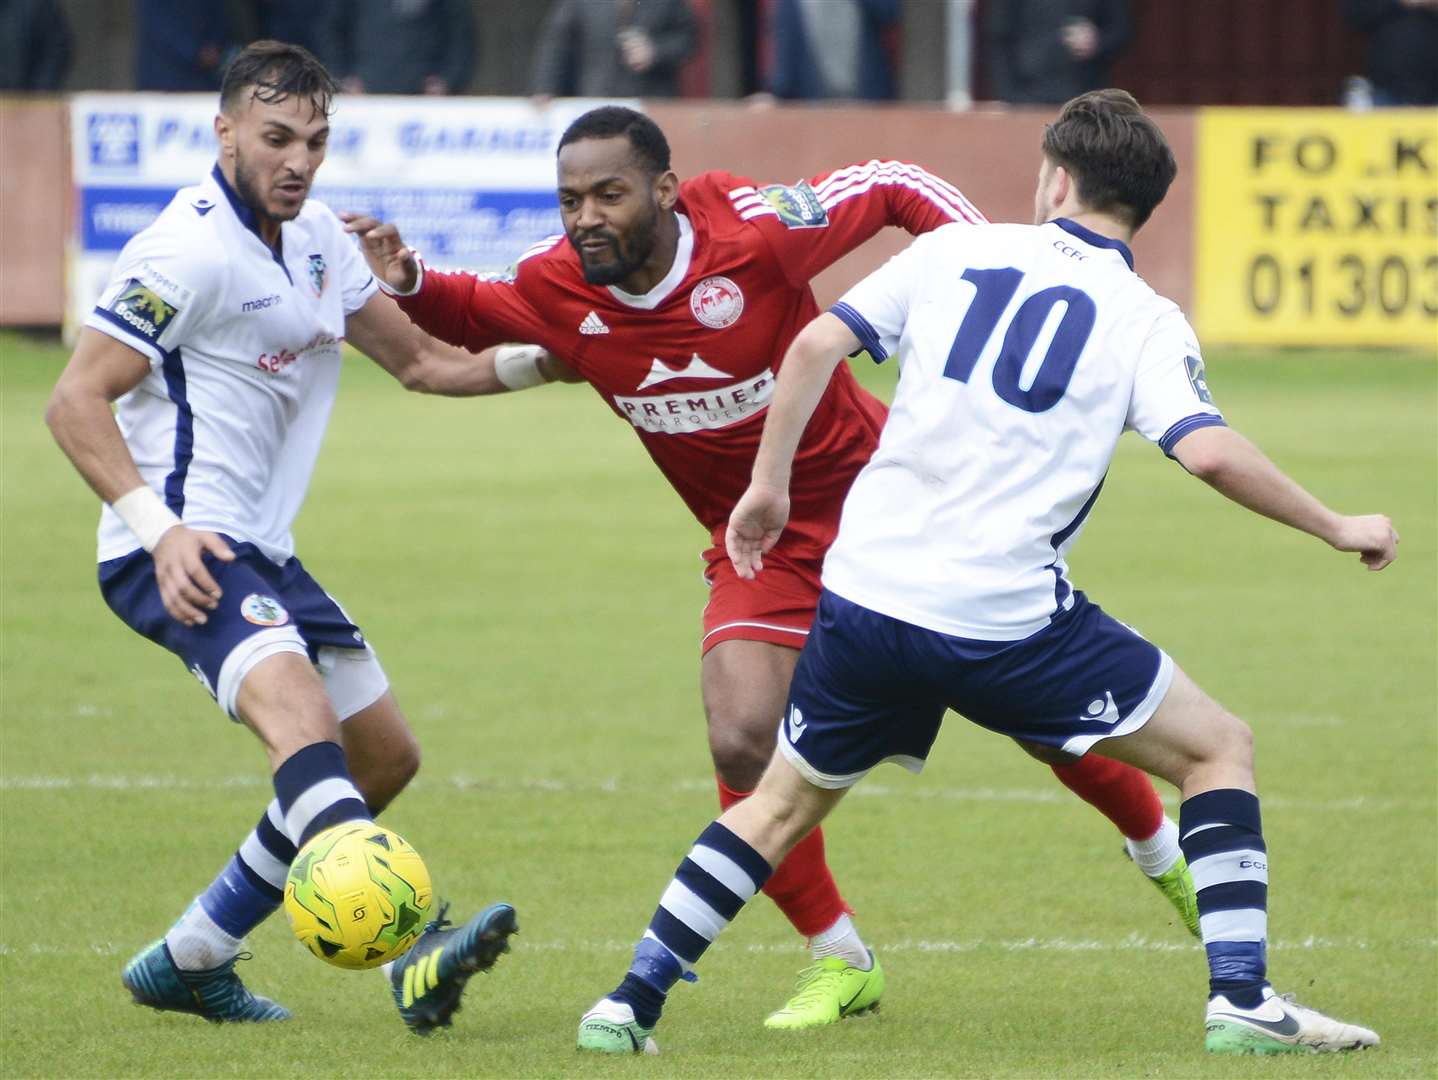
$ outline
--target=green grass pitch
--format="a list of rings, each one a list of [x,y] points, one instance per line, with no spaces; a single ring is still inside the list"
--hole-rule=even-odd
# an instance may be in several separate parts
[[[795,1037],[759,1027],[805,961],[799,942],[767,901],[746,912],[702,965],[699,986],[678,988],[660,1031],[661,1058],[594,1061],[572,1049],[578,1015],[616,981],[676,862],[715,809],[697,689],[702,535],[627,431],[585,387],[554,387],[501,399],[455,402],[409,396],[361,359],[351,364],[297,537],[303,558],[372,636],[427,755],[419,780],[384,819],[423,851],[438,889],[463,914],[500,897],[518,906],[522,931],[513,954],[472,984],[454,1029],[426,1042],[403,1031],[379,973],[332,970],[305,953],[278,917],[253,934],[246,981],[294,1008],[293,1022],[260,1029],[223,1028],[132,1007],[117,978],[125,958],[159,935],[232,850],[270,796],[262,756],[171,657],[127,631],[101,604],[92,564],[96,502],[52,444],[41,420],[46,397],[67,353],[54,343],[0,336],[3,401],[3,654],[0,658],[0,1074],[7,1076],[711,1076],[1431,1076],[1438,1072],[1438,709],[1435,705],[1435,365],[1431,356],[1398,353],[1214,352],[1209,380],[1229,419],[1337,508],[1391,513],[1404,539],[1398,564],[1381,574],[1228,504],[1131,435],[1072,561],[1077,584],[1165,647],[1199,682],[1254,726],[1272,867],[1270,968],[1278,990],[1379,1030],[1384,1046],[1360,1056],[1273,1060],[1206,1059],[1201,1047],[1206,965],[1157,894],[1120,855],[1117,833],[1005,741],[951,717],[922,778],[882,768],[841,807],[829,828],[831,862],[890,978],[881,1016]],[[891,371],[864,368],[861,377],[886,394]]]

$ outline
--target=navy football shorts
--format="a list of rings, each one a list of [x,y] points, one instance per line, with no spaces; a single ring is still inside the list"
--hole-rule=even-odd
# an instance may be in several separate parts
[[[777,743],[790,762],[811,782],[825,788],[849,787],[880,762],[892,761],[918,772],[922,767],[948,708],[1000,734],[1082,755],[1099,740],[1136,731],[1150,719],[1172,682],[1173,662],[1158,648],[1076,592],[1074,604],[1047,627],[1022,640],[992,642],[953,637],[874,612],[824,590],[810,635],[797,664]]]
[[[129,627],[175,654],[232,718],[240,681],[261,659],[279,652],[304,653],[319,669],[341,720],[376,700],[389,685],[361,631],[294,556],[278,566],[253,545],[224,536],[237,558],[228,564],[206,554],[205,564],[223,592],[218,606],[201,626],[186,626],[168,614],[160,598],[152,556],[142,550],[98,564],[99,584],[106,603]]]

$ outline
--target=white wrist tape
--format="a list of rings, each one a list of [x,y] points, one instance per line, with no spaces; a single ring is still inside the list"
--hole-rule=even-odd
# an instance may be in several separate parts
[[[413,296],[419,292],[423,286],[424,272],[424,263],[418,251],[410,249],[417,266],[417,274],[415,284],[411,289],[403,291],[392,288],[383,279],[376,275],[376,281],[380,290],[393,297]]]
[[[496,377],[508,389],[512,391],[525,389],[545,384],[551,381],[541,370],[539,362],[545,351],[541,347],[530,345],[506,345],[497,349],[494,362]]]
[[[182,524],[181,520],[149,486],[141,485],[111,503],[113,509],[137,538],[145,551],[152,552],[165,532],[174,526]]]

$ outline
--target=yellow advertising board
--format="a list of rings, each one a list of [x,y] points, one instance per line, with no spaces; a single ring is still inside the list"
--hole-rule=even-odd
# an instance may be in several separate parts
[[[1198,123],[1197,272],[1194,311],[1198,332],[1208,342],[1296,345],[1408,345],[1438,349],[1438,109],[1395,109],[1353,114],[1339,109],[1202,109]]]

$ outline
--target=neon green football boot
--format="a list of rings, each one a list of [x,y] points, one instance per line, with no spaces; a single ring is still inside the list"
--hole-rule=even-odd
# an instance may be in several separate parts
[[[777,1011],[765,1019],[764,1027],[775,1030],[799,1030],[836,1023],[845,1018],[878,1010],[880,998],[884,989],[884,978],[881,966],[871,949],[871,968],[864,971],[840,957],[823,958],[801,972],[794,995]]]

